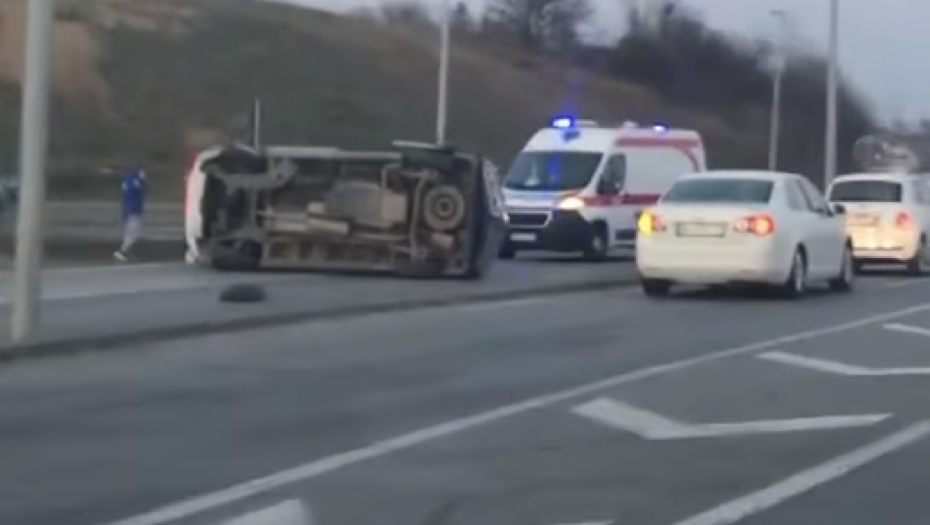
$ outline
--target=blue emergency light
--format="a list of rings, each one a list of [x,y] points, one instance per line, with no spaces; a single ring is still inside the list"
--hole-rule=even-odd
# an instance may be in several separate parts
[[[552,127],[559,129],[571,129],[576,127],[576,122],[574,118],[565,116],[554,118],[551,123]]]

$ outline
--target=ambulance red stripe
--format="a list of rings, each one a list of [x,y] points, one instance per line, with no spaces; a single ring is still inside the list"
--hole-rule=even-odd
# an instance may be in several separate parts
[[[665,148],[671,148],[677,150],[687,157],[694,171],[701,171],[701,164],[697,152],[702,149],[702,143],[700,139],[696,138],[682,138],[657,135],[658,136],[621,137],[614,142],[617,147]]]

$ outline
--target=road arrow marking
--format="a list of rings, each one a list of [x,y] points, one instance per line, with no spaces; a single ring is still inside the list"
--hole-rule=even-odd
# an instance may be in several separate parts
[[[313,525],[313,521],[309,512],[302,502],[298,500],[288,500],[272,506],[245,514],[223,523],[223,525]]]
[[[612,399],[602,398],[575,407],[572,412],[607,426],[634,434],[646,440],[670,440],[715,437],[726,437],[743,435],[808,431],[863,427],[876,424],[888,418],[891,414],[828,416],[777,420],[706,424],[695,425],[673,420],[654,413]]]
[[[777,351],[760,354],[758,358],[769,361],[830,374],[857,377],[913,376],[919,376],[930,375],[930,367],[886,368],[873,368],[856,365],[852,365],[840,362],[809,357]]]
[[[926,337],[930,337],[930,329],[909,325],[897,323],[884,324],[883,329],[890,331]]]

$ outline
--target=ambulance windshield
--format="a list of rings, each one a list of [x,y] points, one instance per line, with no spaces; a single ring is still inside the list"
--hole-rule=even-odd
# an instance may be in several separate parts
[[[505,187],[509,189],[532,191],[553,191],[574,190],[584,188],[591,180],[603,157],[602,153],[592,152],[535,151],[525,151],[520,153],[514,161],[505,180]]]

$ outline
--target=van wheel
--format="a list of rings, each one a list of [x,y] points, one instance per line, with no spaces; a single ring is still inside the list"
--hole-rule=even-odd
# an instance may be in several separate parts
[[[785,298],[792,299],[800,299],[807,293],[807,264],[805,255],[801,249],[797,249],[792,260],[791,270],[785,282],[781,288],[782,294]]]
[[[251,241],[241,241],[232,246],[227,246],[215,247],[211,256],[211,265],[215,270],[230,272],[249,272],[256,271],[260,268],[262,253],[262,248],[259,243]]]
[[[665,280],[655,279],[650,279],[642,278],[640,282],[643,293],[648,297],[656,298],[669,296],[671,288],[671,282]]]
[[[829,286],[831,290],[838,292],[848,292],[852,291],[856,272],[851,249],[848,245],[844,248],[843,261],[838,275],[829,281]]]
[[[585,258],[590,261],[598,262],[607,260],[609,256],[610,244],[608,233],[605,225],[599,223],[594,226],[594,231],[589,241],[589,244],[584,253]]]
[[[930,270],[927,259],[930,255],[927,252],[928,248],[927,243],[925,238],[921,238],[920,244],[913,258],[907,262],[906,268],[906,272],[909,276],[918,277],[926,275]]]

